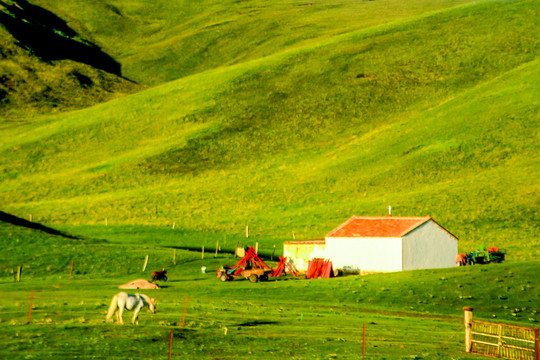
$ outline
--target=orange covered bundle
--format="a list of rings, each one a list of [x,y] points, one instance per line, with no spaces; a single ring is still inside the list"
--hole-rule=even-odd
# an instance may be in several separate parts
[[[308,262],[308,268],[306,274],[306,278],[310,279],[311,278],[315,279],[320,277],[325,278],[329,278],[333,276],[333,269],[331,260],[327,260],[320,258],[316,258]]]

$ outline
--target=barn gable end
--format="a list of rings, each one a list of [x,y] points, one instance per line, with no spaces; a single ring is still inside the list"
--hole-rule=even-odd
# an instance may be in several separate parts
[[[456,266],[455,259],[457,252],[458,243],[456,238],[433,221],[428,221],[404,236],[402,240],[403,258],[403,270],[409,270],[433,268],[444,268]]]

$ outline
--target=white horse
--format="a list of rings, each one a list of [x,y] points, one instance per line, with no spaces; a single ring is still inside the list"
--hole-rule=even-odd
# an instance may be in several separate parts
[[[134,295],[128,294],[124,292],[120,292],[113,297],[106,319],[108,321],[110,321],[115,311],[118,310],[117,315],[117,323],[124,324],[123,320],[122,315],[124,308],[128,310],[134,310],[134,315],[132,321],[133,324],[138,323],[137,319],[140,311],[143,307],[148,306],[150,311],[153,313],[156,313],[156,304],[155,300],[151,298],[146,295],[138,293]]]

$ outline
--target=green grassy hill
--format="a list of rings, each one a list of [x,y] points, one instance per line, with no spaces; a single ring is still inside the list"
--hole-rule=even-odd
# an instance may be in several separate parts
[[[49,9],[67,19],[69,24],[83,34],[89,34],[122,63],[126,76],[142,83],[155,85],[218,67],[222,67],[257,59],[336,35],[348,33],[443,10],[450,7],[475,2],[471,0],[443,0],[435,2],[420,0],[411,0],[406,3],[396,0],[370,2],[349,0],[308,2],[296,1],[246,1],[230,0],[226,1],[204,0],[195,2],[182,0],[173,1],[159,0],[150,2],[142,0],[99,2],[83,0],[64,1],[58,0],[35,0],[35,3]]]
[[[540,1],[381,0],[369,1],[272,2],[261,0],[232,1],[56,0],[0,0],[0,17],[5,23],[20,15],[17,5],[49,14],[56,25],[46,31],[101,52],[137,84],[79,59],[49,59],[18,45],[13,34],[0,25],[0,293],[0,358],[128,358],[163,359],[167,353],[170,330],[174,330],[172,358],[207,359],[358,359],[363,348],[362,327],[366,325],[366,359],[477,359],[463,351],[463,306],[475,307],[475,318],[532,327],[540,321],[538,209],[539,200],[540,48]],[[223,284],[213,274],[217,267],[239,261],[231,256],[236,243],[251,245],[258,241],[261,256],[273,267],[283,240],[320,238],[352,215],[385,215],[390,204],[395,216],[431,216],[459,238],[459,251],[467,252],[482,244],[508,249],[507,260],[501,264],[312,280],[284,278],[253,284],[240,278]],[[105,314],[119,284],[145,278],[162,267],[168,270],[169,280],[161,290],[145,291],[158,300],[158,314],[141,313],[139,326],[105,324]],[[76,74],[87,76],[96,86],[82,86]],[[12,281],[20,264],[23,270],[21,283]],[[36,47],[54,58],[49,48]],[[148,254],[147,271],[141,269]],[[187,297],[185,325],[182,317]],[[30,308],[33,320],[26,324]]]
[[[247,224],[262,243],[272,244],[295,235],[300,238],[321,237],[351,215],[382,215],[391,204],[395,215],[431,215],[459,237],[463,252],[480,243],[508,248],[516,259],[538,257],[537,242],[537,198],[538,64],[539,19],[536,0],[504,2],[479,2],[392,21],[382,16],[384,25],[371,26],[344,24],[343,33],[283,47],[263,57],[194,74],[139,93],[81,111],[43,117],[32,124],[3,130],[1,195],[5,211],[58,224],[109,224],[170,226],[173,222],[181,229],[234,236],[242,233]]]
[[[124,95],[133,93],[143,87],[121,76],[121,66],[97,46],[73,29],[61,18],[49,11],[22,0],[17,1],[0,1],[0,126],[4,127],[19,123],[27,122],[39,115],[84,108]]]

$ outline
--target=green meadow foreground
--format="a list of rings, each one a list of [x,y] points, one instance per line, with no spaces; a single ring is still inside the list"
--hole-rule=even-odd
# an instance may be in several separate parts
[[[0,357],[13,359],[74,358],[165,358],[168,353],[170,330],[173,330],[172,358],[207,359],[237,359],[328,358],[361,359],[365,324],[365,357],[369,359],[478,359],[464,352],[463,306],[473,306],[475,318],[538,328],[540,305],[540,282],[537,262],[531,259],[489,265],[360,276],[352,275],[335,278],[311,280],[288,276],[254,284],[244,279],[223,283],[215,275],[215,269],[224,264],[234,265],[238,259],[210,248],[202,260],[200,251],[181,250],[171,246],[156,246],[143,242],[131,244],[87,239],[62,239],[30,230],[23,230],[10,226],[1,226],[2,247],[7,249],[1,256],[2,269],[0,308]],[[144,310],[139,315],[139,325],[130,325],[131,312],[124,312],[125,326],[104,322],[113,295],[120,291],[140,292],[155,298],[158,302],[156,315]],[[167,268],[169,281],[159,283],[164,287],[156,290],[119,290],[118,286],[136,279],[150,279],[152,271]],[[22,282],[15,282],[9,271],[24,263]],[[31,295],[33,299],[30,324],[27,324]],[[146,273],[141,270],[147,254],[149,258]],[[74,262],[72,278],[68,280],[72,258]],[[176,265],[172,262],[176,250]]]

